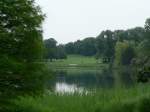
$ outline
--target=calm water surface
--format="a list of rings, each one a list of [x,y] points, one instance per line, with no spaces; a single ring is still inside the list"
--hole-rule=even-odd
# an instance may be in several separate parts
[[[120,71],[115,71],[104,69],[98,69],[94,68],[90,69],[84,68],[68,68],[66,69],[59,69],[55,70],[55,77],[53,77],[50,81],[50,88],[54,91],[58,93],[72,93],[76,92],[80,93],[89,91],[93,91],[101,89],[108,89],[116,87],[131,87],[134,83],[134,82],[131,75],[128,70]]]

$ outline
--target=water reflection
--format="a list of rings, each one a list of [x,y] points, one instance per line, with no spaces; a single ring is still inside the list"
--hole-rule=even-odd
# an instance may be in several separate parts
[[[55,88],[55,92],[58,93],[76,93],[74,92],[83,93],[84,92],[84,88],[82,87],[77,87],[77,85],[75,84],[68,84],[64,82],[56,82]]]
[[[102,70],[98,69],[94,69],[90,70],[91,69],[72,68],[74,69],[60,69],[56,70],[56,74],[55,76],[50,82],[51,87],[55,92],[60,93],[72,93],[76,92],[81,93],[87,91],[94,91],[100,89],[108,89],[113,88],[116,86],[123,86],[127,87],[131,86],[133,81],[131,78],[129,73],[124,71],[123,72],[119,71],[118,70],[114,72],[111,70],[104,69]]]

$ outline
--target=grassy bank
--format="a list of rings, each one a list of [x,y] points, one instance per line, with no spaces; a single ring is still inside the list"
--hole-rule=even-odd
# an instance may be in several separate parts
[[[68,58],[64,60],[55,60],[52,62],[48,62],[47,64],[52,67],[103,67],[107,65],[105,65],[104,63],[103,65],[101,60],[96,60],[95,57],[87,57],[89,56],[85,57],[87,56],[75,55],[68,55]]]
[[[136,87],[129,89],[122,89],[124,88],[117,90],[106,90],[108,91],[102,90],[104,91],[101,90],[98,92],[91,94],[85,95],[73,94],[71,95],[67,94],[61,95],[57,95],[53,93],[45,95],[42,97],[22,97],[15,101],[15,102],[17,109],[15,112],[150,112],[149,108],[150,104],[150,87],[147,83],[147,85],[140,85]]]

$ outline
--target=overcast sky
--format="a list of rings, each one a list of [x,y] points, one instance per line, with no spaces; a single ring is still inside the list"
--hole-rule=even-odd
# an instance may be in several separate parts
[[[54,38],[60,43],[65,43],[79,39],[82,39],[88,37],[94,37],[98,35],[99,35],[102,30],[110,29],[111,30],[132,28],[138,26],[142,26],[143,28],[145,20],[150,17],[150,0],[36,0],[37,3],[41,6],[43,11],[46,15],[47,16],[43,25],[44,33],[44,39],[50,38]]]

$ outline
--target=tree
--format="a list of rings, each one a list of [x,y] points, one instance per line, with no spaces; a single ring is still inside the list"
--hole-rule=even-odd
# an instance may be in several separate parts
[[[132,60],[135,56],[135,52],[132,46],[133,45],[129,45],[131,44],[127,41],[121,42],[118,41],[116,44],[115,49],[115,66],[118,67],[119,67],[123,65],[130,65]]]
[[[78,54],[83,55],[81,54],[82,50],[82,42],[84,41],[78,40],[75,42],[74,41],[73,47],[74,45],[73,49],[74,47],[74,54]]]
[[[140,60],[140,58],[142,62],[144,60],[141,58],[145,58],[150,57],[150,43],[149,45],[150,41],[150,19],[147,19],[145,23],[145,33],[144,33],[142,41],[138,44],[137,49],[137,60]]]
[[[96,47],[97,45],[97,51],[98,55],[104,58],[104,60],[108,60],[109,63],[110,59],[114,57],[114,54],[115,50],[114,52],[116,41],[117,40],[116,37],[115,37],[113,32],[109,30],[108,30],[101,32],[101,33],[97,38],[97,42]]]
[[[143,49],[144,54],[148,56],[149,58],[150,56],[150,43],[149,45],[150,41],[150,18],[146,20],[145,25],[145,34],[146,32],[145,37],[146,37],[144,41],[143,42],[142,46],[144,50]]]
[[[65,49],[67,54],[75,54],[74,45],[74,43],[72,42],[70,42],[65,45]]]
[[[41,11],[39,7],[34,4],[34,0],[1,0],[0,3],[0,95],[8,97],[9,96],[13,95],[17,95],[14,91],[20,94],[24,94],[26,93],[30,94],[35,93],[39,93],[41,90],[42,85],[41,80],[42,82],[43,76],[42,71],[43,69],[40,64],[36,63],[44,56],[42,55],[43,49],[42,33],[42,29],[41,25],[43,20],[44,20],[44,16]]]
[[[66,51],[65,50],[65,46],[63,45],[58,45],[57,48],[56,55],[56,59],[66,59],[67,57]]]
[[[150,43],[149,45],[150,41],[150,19],[147,19],[145,23],[145,34],[143,39],[139,45],[137,47],[137,55],[136,59],[134,63],[134,65],[136,68],[136,72],[135,72],[137,76],[137,81],[140,82],[147,82],[148,80],[149,77],[150,79]]]
[[[79,51],[80,49],[80,54],[84,56],[92,56],[96,54],[96,49],[95,42],[95,38],[89,37],[91,38],[87,38],[83,40],[82,40],[81,44],[79,48],[80,48]]]
[[[105,49],[104,48],[105,44],[104,46],[105,42],[104,44],[104,38],[103,38],[100,36],[99,35],[96,39],[96,43],[97,55],[98,57],[102,57]]]
[[[121,60],[122,65],[130,65],[132,60],[135,56],[135,52],[133,48],[130,46],[128,46],[124,51],[123,53],[122,51]]]
[[[146,20],[145,25],[146,38],[149,40],[150,40],[150,18]]]
[[[45,51],[45,57],[46,59],[50,59],[52,62],[52,59],[56,59],[56,55],[57,45],[56,46],[57,42],[55,39],[51,38],[49,39],[48,39],[44,41]]]

